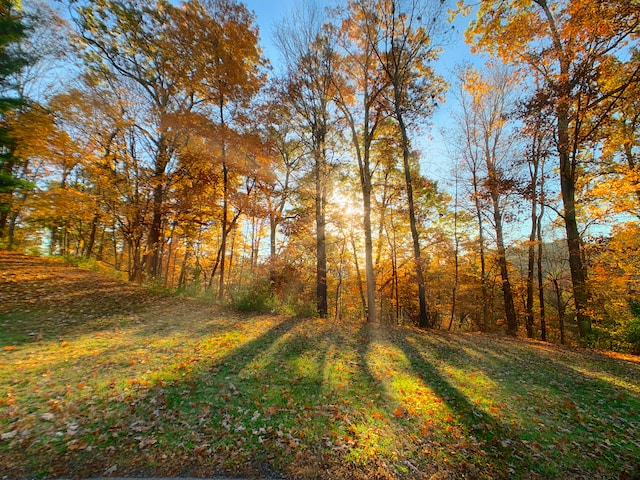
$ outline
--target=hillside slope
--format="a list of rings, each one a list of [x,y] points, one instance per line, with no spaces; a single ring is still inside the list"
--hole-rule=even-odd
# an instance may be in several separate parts
[[[640,451],[640,363],[633,360],[534,342],[478,335],[453,335],[415,330],[273,316],[240,316],[212,306],[182,299],[152,296],[140,288],[110,280],[94,272],[73,268],[45,259],[0,253],[0,470],[4,478],[172,475],[189,476],[240,475],[293,478],[522,479],[638,478]]]

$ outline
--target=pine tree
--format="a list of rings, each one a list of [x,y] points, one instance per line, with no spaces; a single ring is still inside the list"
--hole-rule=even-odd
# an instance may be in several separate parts
[[[28,63],[28,59],[18,54],[13,47],[27,35],[27,27],[22,18],[15,2],[11,0],[0,0],[0,237],[3,237],[10,209],[13,192],[17,189],[26,187],[25,182],[14,175],[14,170],[17,160],[14,154],[15,146],[15,141],[5,121],[6,112],[20,107],[23,103],[23,99],[13,93],[13,75],[18,72]]]

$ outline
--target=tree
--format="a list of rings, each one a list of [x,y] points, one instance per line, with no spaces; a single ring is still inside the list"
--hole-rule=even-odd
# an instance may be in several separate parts
[[[6,121],[7,112],[20,108],[24,103],[24,99],[16,92],[15,76],[30,62],[29,58],[22,54],[17,48],[18,44],[28,35],[27,27],[13,0],[1,0],[0,5],[0,150],[0,238],[4,237],[15,190],[28,188],[29,184],[16,176],[14,170],[19,160],[15,154],[16,142]]]
[[[60,80],[63,75],[67,78],[71,78],[75,72],[74,60],[71,56],[71,49],[68,41],[70,30],[70,25],[54,4],[45,0],[26,0],[21,8],[29,34],[16,47],[16,54],[29,61],[20,71],[14,73],[12,77],[19,96],[32,102],[37,102],[43,105],[53,96],[66,90],[68,83]]]
[[[593,174],[599,176],[592,191],[599,201],[609,203],[613,214],[628,214],[640,219],[640,165],[639,161],[640,135],[640,84],[636,83],[625,90],[624,94],[609,116],[605,118],[600,134],[592,142],[595,148],[600,150],[602,167]],[[614,60],[607,67],[610,77],[614,79],[624,71],[623,75],[628,75],[628,70],[635,68],[640,64],[640,51],[634,48],[631,61],[626,63]]]
[[[457,174],[466,170],[470,177],[468,182],[468,196],[471,201],[472,205],[469,209],[477,224],[477,241],[474,246],[479,256],[480,271],[479,273],[481,314],[478,323],[481,331],[486,331],[489,327],[489,319],[491,315],[488,282],[487,253],[484,212],[489,209],[482,192],[481,178],[483,161],[478,144],[472,142],[472,136],[466,134],[472,131],[472,126],[468,124],[469,116],[462,114],[458,120],[459,128],[459,135],[456,139],[457,145],[456,160],[461,159],[461,163],[456,161],[455,167]],[[458,181],[456,176],[456,186]]]
[[[372,165],[372,151],[381,122],[386,119],[388,107],[385,100],[389,87],[388,79],[376,57],[375,50],[370,42],[368,30],[373,22],[369,17],[374,13],[374,3],[360,0],[350,0],[348,7],[348,15],[343,21],[340,29],[342,53],[337,90],[337,105],[343,114],[345,122],[349,130],[354,153],[357,162],[363,205],[363,222],[365,241],[365,266],[367,301],[366,306],[367,320],[375,324],[379,318],[376,307],[376,274],[373,259],[373,240],[371,214],[374,165]]]
[[[334,96],[335,53],[333,43],[329,36],[318,10],[306,4],[306,11],[300,11],[287,23],[282,24],[277,32],[277,39],[286,64],[289,78],[288,89],[288,97],[291,105],[303,125],[303,133],[313,164],[315,217],[316,233],[316,286],[317,312],[320,317],[326,317],[328,313],[326,222],[326,210],[329,167],[328,162],[327,144],[331,121],[330,107]]]
[[[53,117],[53,112],[47,112],[47,102],[64,83],[58,80],[56,74],[68,52],[66,40],[68,32],[68,25],[52,7],[39,1],[31,1],[21,7],[21,17],[28,33],[17,43],[11,46],[12,54],[17,58],[26,59],[22,67],[10,75],[8,81],[12,86],[14,96],[21,104],[5,114],[6,127],[11,133],[16,147],[12,157],[5,166],[6,172],[12,169],[17,188],[10,188],[5,195],[8,207],[0,211],[0,236],[6,233],[6,245],[11,249],[16,243],[16,230],[24,213],[24,207],[37,180],[37,167],[32,169],[32,154],[39,160],[43,159],[39,156],[43,149]]]
[[[414,200],[411,159],[413,154],[411,146],[410,129],[419,121],[431,115],[445,88],[444,81],[435,74],[431,64],[438,56],[439,50],[433,43],[433,37],[439,33],[441,12],[443,7],[443,2],[430,4],[431,10],[425,10],[421,8],[422,3],[415,0],[379,0],[372,2],[360,2],[360,7],[365,13],[364,18],[367,23],[366,29],[370,44],[384,72],[390,87],[389,103],[391,112],[397,124],[401,139],[403,166],[407,197],[409,221],[412,237],[416,278],[420,310],[418,323],[423,329],[433,325],[427,308],[426,293],[419,235],[416,220],[416,209]]]
[[[295,185],[295,176],[300,170],[304,154],[303,143],[296,134],[292,116],[286,107],[285,93],[277,90],[274,94],[273,103],[268,104],[265,130],[266,142],[271,144],[271,148],[273,152],[275,171],[269,182],[262,185],[268,206],[270,258],[271,263],[276,262],[278,227],[284,222],[285,210],[291,198]]]
[[[538,76],[541,80],[541,90],[555,122],[554,134],[558,159],[564,222],[567,240],[574,298],[580,337],[585,340],[591,331],[591,319],[587,281],[577,217],[576,187],[580,176],[580,156],[588,140],[593,136],[626,89],[638,80],[638,68],[631,69],[608,85],[599,84],[601,67],[612,58],[624,54],[628,40],[637,38],[640,21],[640,5],[624,0],[606,0],[595,2],[584,0],[569,1],[565,0],[490,0],[480,3],[477,17],[467,32],[467,37],[477,50],[485,50]]]
[[[173,79],[168,52],[162,50],[165,27],[175,9],[167,3],[134,2],[130,1],[121,2],[107,1],[77,7],[75,21],[79,31],[78,41],[84,54],[88,73],[94,81],[114,90],[126,87],[130,93],[130,106],[137,102],[139,109],[129,108],[131,118],[135,118],[136,128],[141,135],[132,137],[140,142],[137,147],[130,146],[137,151],[147,151],[152,165],[153,212],[147,236],[147,246],[143,264],[148,274],[155,278],[160,272],[160,248],[164,211],[165,194],[171,171],[171,163],[176,147],[177,137],[162,124],[163,117],[176,110],[193,108],[192,92],[184,92],[179,88],[180,84]],[[140,276],[136,274],[133,279],[140,280]]]
[[[169,50],[173,50],[174,60],[171,64],[177,77],[184,79],[187,92],[191,89],[203,102],[214,106],[220,128],[216,131],[222,174],[222,216],[220,224],[221,235],[218,297],[224,298],[227,238],[233,226],[229,211],[230,188],[228,151],[231,147],[229,142],[234,124],[239,121],[239,115],[266,80],[260,69],[264,64],[258,45],[258,31],[253,25],[254,18],[245,6],[232,0],[212,0],[201,4],[196,1],[186,3],[176,16],[174,24],[167,38]],[[181,77],[185,71],[191,73],[186,77]]]
[[[175,119],[198,115],[207,118],[217,116],[219,148],[224,187],[221,232],[223,243],[220,273],[220,296],[224,288],[224,249],[229,228],[228,209],[228,171],[226,159],[230,123],[229,108],[245,103],[259,88],[263,79],[259,69],[262,62],[257,44],[257,33],[251,23],[253,19],[244,6],[225,0],[201,3],[195,0],[176,7],[167,2],[125,0],[124,2],[107,0],[77,8],[75,20],[80,33],[78,40],[84,53],[88,74],[94,81],[114,90],[126,88],[130,93],[128,109],[135,120],[136,142],[135,150],[144,153],[152,167],[149,180],[153,192],[151,218],[146,236],[146,251],[143,261],[147,274],[155,278],[162,273],[161,256],[167,212],[167,196],[176,174],[177,153],[186,140],[185,131],[176,125]]]
[[[545,122],[548,118],[539,108],[534,98],[526,105],[523,114],[525,122],[522,130],[527,142],[525,153],[525,159],[529,174],[529,182],[523,190],[524,198],[530,202],[530,221],[531,226],[528,244],[528,254],[526,288],[525,325],[528,338],[534,338],[534,274],[537,269],[537,280],[541,338],[545,342],[547,338],[545,312],[544,277],[542,265],[542,224],[545,207],[545,163],[551,149],[550,138],[551,126]]]
[[[638,316],[638,299],[637,282],[640,272],[640,227],[636,221],[619,223],[613,227],[610,234],[592,239],[586,246],[590,267],[590,277],[601,286],[594,294],[600,307],[594,328],[598,333],[599,347],[604,348],[637,353],[640,346],[640,322]]]
[[[504,236],[504,216],[508,195],[514,188],[513,174],[508,172],[513,170],[512,158],[518,154],[513,137],[509,132],[507,121],[509,107],[514,104],[513,91],[509,86],[514,82],[514,78],[507,69],[492,69],[486,76],[482,76],[472,69],[468,69],[464,74],[461,99],[464,118],[464,135],[468,146],[464,154],[474,157],[468,162],[473,163],[479,160],[483,162],[486,174],[481,186],[491,200],[492,217],[496,238],[496,245],[502,285],[507,331],[509,335],[517,335],[518,324],[511,284],[509,277]],[[477,179],[474,179],[474,190],[476,190]]]
[[[80,89],[72,89],[67,93],[57,95],[50,100],[50,108],[56,112],[56,126],[66,134],[77,147],[82,178],[97,200],[99,206],[94,213],[93,227],[98,228],[98,223],[102,224],[103,232],[98,257],[105,253],[105,238],[108,230],[112,263],[117,270],[125,260],[130,281],[142,282],[144,274],[144,241],[150,219],[153,190],[150,180],[152,176],[151,166],[145,162],[142,152],[138,149],[140,132],[136,127],[136,121],[130,109],[131,105],[125,90],[105,88],[91,83]],[[55,152],[49,152],[49,162],[53,163],[56,158]],[[53,166],[57,170],[61,167]]]

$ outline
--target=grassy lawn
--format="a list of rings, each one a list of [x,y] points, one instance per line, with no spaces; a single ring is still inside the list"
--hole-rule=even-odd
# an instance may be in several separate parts
[[[211,476],[218,474],[292,478],[522,479],[635,478],[640,474],[640,364],[638,360],[526,341],[479,335],[451,335],[404,328],[371,328],[364,325],[274,316],[241,316],[190,300],[154,296],[90,272],[28,257],[0,253],[0,471],[6,478],[158,475]]]

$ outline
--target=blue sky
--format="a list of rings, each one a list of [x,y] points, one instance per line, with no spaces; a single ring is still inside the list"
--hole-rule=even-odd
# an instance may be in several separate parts
[[[303,0],[243,0],[243,3],[252,11],[256,14],[257,19],[257,23],[260,29],[261,42],[265,50],[265,53],[273,62],[277,53],[273,51],[272,38],[274,27],[292,12],[302,4]],[[471,58],[468,47],[464,44],[463,37],[466,19],[459,19],[454,23],[455,31],[453,42],[442,56],[439,63],[440,73],[444,75],[446,72],[465,59],[468,60]],[[317,5],[326,5],[340,3],[336,1],[316,0]]]
[[[265,50],[265,55],[273,62],[276,54],[273,50],[272,39],[274,28],[280,22],[289,14],[297,8],[296,6],[303,2],[299,0],[243,0],[243,3],[252,11],[256,14],[256,18],[260,31],[261,44]]]

